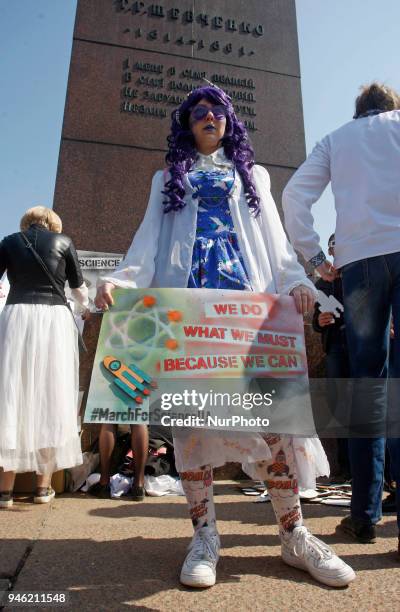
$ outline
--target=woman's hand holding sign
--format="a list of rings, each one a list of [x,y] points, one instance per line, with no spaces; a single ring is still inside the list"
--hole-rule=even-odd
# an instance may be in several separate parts
[[[112,296],[112,292],[115,288],[115,284],[108,282],[98,287],[95,302],[96,307],[104,311],[108,310],[109,306],[114,306],[114,301]]]
[[[312,290],[308,287],[304,285],[300,285],[291,290],[290,294],[295,300],[297,311],[301,314],[305,314],[310,311],[313,307],[315,302],[315,296]]]

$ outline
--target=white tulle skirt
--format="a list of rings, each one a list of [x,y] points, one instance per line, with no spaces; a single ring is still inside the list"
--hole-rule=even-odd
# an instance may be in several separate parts
[[[174,441],[175,461],[178,472],[195,470],[204,465],[219,467],[228,462],[237,462],[242,464],[243,471],[252,478],[263,480],[265,475],[265,461],[269,462],[272,457],[270,449],[262,435],[256,432],[236,432],[193,429],[174,430]],[[303,488],[315,488],[317,476],[329,476],[330,470],[328,461],[320,440],[316,437],[293,437],[292,440],[299,486]]]
[[[54,306],[33,304],[6,305],[0,316],[0,351],[1,357],[0,380],[0,466],[6,471],[26,472],[33,471],[44,474],[81,464],[82,458],[77,418],[79,383],[79,357],[76,331],[71,315],[65,306]]]

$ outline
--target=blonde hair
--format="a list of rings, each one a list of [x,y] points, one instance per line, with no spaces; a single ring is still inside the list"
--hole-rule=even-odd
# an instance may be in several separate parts
[[[47,229],[54,232],[61,233],[62,229],[62,222],[60,218],[52,209],[42,206],[36,206],[27,210],[21,219],[20,224],[20,229],[23,231],[27,230],[32,224],[38,224],[43,226]]]
[[[378,109],[382,111],[388,111],[400,109],[400,96],[395,90],[381,83],[374,82],[372,83],[361,87],[361,92],[355,102],[355,118],[371,110]]]

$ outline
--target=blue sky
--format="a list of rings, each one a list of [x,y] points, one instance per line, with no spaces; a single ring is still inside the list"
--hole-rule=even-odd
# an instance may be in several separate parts
[[[0,106],[0,168],[1,236],[16,231],[20,217],[28,206],[38,203],[51,206],[53,198],[76,5],[76,0],[23,0],[19,2],[0,1],[0,51],[3,61],[0,67],[0,80],[3,93]],[[400,90],[400,76],[398,68],[398,40],[400,17],[400,0],[386,0],[382,11],[374,0],[296,0],[297,10],[304,114],[307,150],[311,150],[316,141],[352,117],[354,100],[360,85],[375,79],[381,80]],[[336,221],[332,198],[329,188],[314,209],[315,223],[324,247]]]
[[[19,2],[0,1],[0,80],[2,92],[0,107],[0,186],[1,220],[0,234],[4,235],[18,230],[19,220],[25,210],[36,203],[52,207],[66,91],[76,4],[76,0],[23,0]]]
[[[398,47],[400,15],[400,1],[388,0],[380,5],[374,0],[296,0],[302,83],[303,106],[307,152],[311,151],[315,143],[325,135],[351,119],[354,112],[354,101],[361,85],[375,80],[382,81],[400,91],[400,75],[398,67]],[[335,225],[335,214],[332,194],[329,185],[322,198],[312,209],[315,220],[315,226],[321,237],[321,245],[324,249]]]

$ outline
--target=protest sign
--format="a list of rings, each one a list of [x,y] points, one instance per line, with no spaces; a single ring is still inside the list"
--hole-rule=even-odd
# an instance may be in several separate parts
[[[307,378],[307,368],[302,317],[297,312],[292,297],[241,291],[173,289],[119,289],[114,292],[115,305],[104,315],[95,358],[84,422],[147,423],[152,419],[149,408],[157,402],[161,409],[170,410],[170,405],[186,408],[189,400],[202,410],[212,405],[214,391],[239,392],[248,389],[249,381],[274,381],[301,380],[303,385]],[[206,398],[201,406],[200,389],[207,389]],[[272,395],[273,391],[258,396]]]

